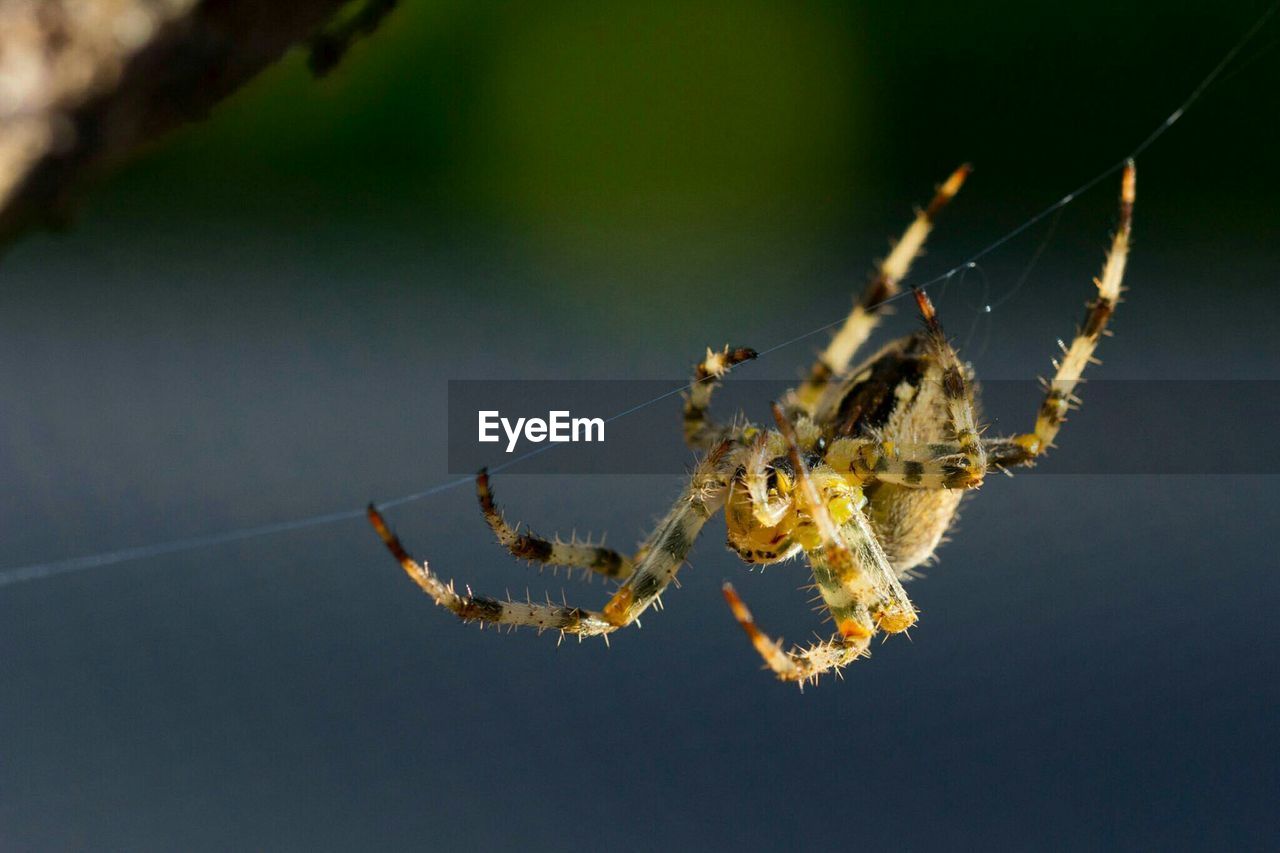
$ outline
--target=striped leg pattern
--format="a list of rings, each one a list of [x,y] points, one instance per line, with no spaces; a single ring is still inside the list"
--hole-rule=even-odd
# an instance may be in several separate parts
[[[622,580],[630,576],[634,570],[633,560],[613,550],[589,542],[550,540],[540,538],[530,530],[520,531],[518,526],[509,525],[495,504],[486,469],[482,470],[476,478],[477,495],[484,517],[500,544],[516,557],[547,565],[584,569],[615,579]]]
[[[967,474],[966,488],[981,484],[987,468],[986,451],[978,433],[973,395],[964,366],[942,330],[933,305],[927,294],[920,290],[914,290],[914,295],[928,335],[929,346],[933,352],[935,364],[925,376],[926,381],[940,382],[950,425],[960,451],[948,464],[961,467]]]
[[[1132,214],[1136,196],[1136,165],[1131,160],[1125,166],[1122,176],[1118,222],[1101,276],[1095,280],[1098,296],[1088,304],[1084,321],[1069,347],[1063,346],[1063,358],[1054,362],[1056,370],[1054,378],[1046,384],[1046,395],[1041,405],[1033,432],[991,442],[993,459],[1001,465],[1022,465],[1031,464],[1050,449],[1069,411],[1079,405],[1079,400],[1074,393],[1088,364],[1097,362],[1093,355],[1119,302],[1131,236]]]
[[[839,636],[804,647],[794,647],[788,651],[758,628],[750,611],[731,584],[726,582],[721,589],[733,615],[769,668],[783,681],[796,682],[802,690],[806,683],[815,682],[824,673],[839,669],[868,654],[870,632],[864,640],[850,640]],[[869,622],[865,614],[860,615]]]
[[[600,612],[574,607],[496,599],[458,593],[452,583],[446,583],[424,562],[411,557],[374,506],[368,506],[368,517],[375,530],[393,556],[413,581],[439,605],[449,610],[463,620],[502,625],[534,627],[539,632],[550,629],[577,636],[605,635],[631,623],[657,599],[676,574],[707,518],[719,508],[723,500],[723,476],[717,467],[724,448],[719,448],[699,464],[688,486],[650,538],[648,548],[627,580]]]
[[[757,357],[756,351],[749,348],[726,348],[713,352],[709,347],[703,361],[696,366],[693,380],[684,396],[683,421],[685,442],[694,449],[710,450],[731,434],[732,428],[712,421],[708,416],[708,410],[713,393],[729,370],[738,364]]]
[[[957,442],[910,444],[864,438],[844,438],[832,443],[825,461],[840,473],[851,472],[866,485],[879,482],[926,490],[978,488],[984,480],[968,463],[965,448]],[[990,455],[990,443],[984,442],[984,449]]]
[[[955,170],[937,190],[928,207],[918,211],[915,218],[889,253],[878,265],[876,272],[855,304],[844,324],[812,366],[807,377],[788,402],[788,407],[812,413],[817,410],[821,396],[833,380],[847,370],[856,352],[871,335],[885,311],[881,307],[882,303],[896,295],[914,260],[920,253],[939,213],[960,189],[972,168],[966,163]]]
[[[728,447],[727,441],[716,447],[699,463],[689,485],[646,542],[633,572],[604,607],[604,614],[607,620],[620,627],[632,622],[656,601],[676,576],[706,521],[723,506],[726,489],[726,473],[720,470],[720,464]]]
[[[566,606],[545,605],[475,596],[468,586],[466,595],[457,593],[452,582],[445,583],[430,568],[426,561],[417,561],[409,554],[375,507],[371,503],[367,511],[370,522],[386,546],[412,580],[440,606],[448,609],[464,621],[478,621],[484,624],[492,624],[533,627],[539,631],[553,629],[581,636],[601,635],[616,629],[602,614]]]

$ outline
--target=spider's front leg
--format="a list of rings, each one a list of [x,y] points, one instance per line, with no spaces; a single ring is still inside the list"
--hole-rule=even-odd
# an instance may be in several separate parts
[[[626,581],[600,611],[495,599],[456,592],[452,583],[443,582],[426,562],[411,557],[374,506],[368,508],[369,519],[382,541],[412,580],[439,605],[449,610],[463,620],[505,625],[533,627],[539,631],[550,629],[580,636],[604,635],[630,624],[658,598],[677,573],[705,522],[723,503],[724,473],[719,469],[724,448],[720,447],[704,458],[695,471],[689,484],[650,538],[648,548]]]
[[[708,348],[704,360],[695,366],[694,378],[684,396],[683,419],[683,430],[686,443],[694,449],[710,450],[733,434],[733,428],[710,420],[708,410],[713,393],[724,377],[733,367],[745,361],[755,359],[757,354],[755,350],[743,347],[732,349],[726,346],[723,350],[715,351]]]
[[[530,530],[522,531],[508,524],[494,502],[487,471],[482,469],[476,479],[477,497],[486,522],[493,531],[500,544],[516,557],[548,565],[585,569],[614,579],[623,580],[632,574],[635,567],[633,559],[613,550],[587,542],[551,540],[541,539]]]
[[[1055,361],[1056,372],[1053,380],[1046,384],[1046,395],[1040,407],[1033,432],[988,442],[993,462],[1005,466],[1032,464],[1051,447],[1069,411],[1080,402],[1073,394],[1088,363],[1096,363],[1093,356],[1119,301],[1131,237],[1132,214],[1136,196],[1136,166],[1131,159],[1126,165],[1122,177],[1118,222],[1101,276],[1095,280],[1099,295],[1088,304],[1084,321],[1069,347],[1065,347],[1061,361]]]
[[[832,380],[847,371],[854,355],[870,336],[886,311],[880,305],[898,294],[900,282],[907,274],[914,259],[919,255],[939,213],[960,189],[972,168],[966,164],[955,170],[937,190],[928,207],[918,211],[915,218],[889,253],[878,265],[875,273],[861,294],[843,325],[811,367],[808,376],[787,400],[787,408],[812,414],[817,411],[824,392],[831,386]]]
[[[797,646],[788,651],[758,628],[750,611],[731,584],[726,582],[722,589],[732,613],[769,669],[781,680],[796,683],[802,689],[807,682],[816,683],[821,675],[844,667],[861,657],[869,655],[869,640],[872,634],[869,630],[864,637],[839,635],[803,648]]]

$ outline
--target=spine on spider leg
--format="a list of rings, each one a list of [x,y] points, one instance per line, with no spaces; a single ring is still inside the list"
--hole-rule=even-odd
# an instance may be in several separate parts
[[[1044,400],[1038,413],[1034,433],[1017,437],[1014,441],[1022,450],[1027,458],[1013,461],[1023,462],[1042,454],[1049,448],[1074,404],[1079,402],[1074,394],[1088,364],[1094,361],[1094,353],[1119,302],[1131,239],[1132,217],[1136,194],[1136,166],[1130,159],[1123,171],[1117,224],[1101,275],[1094,280],[1098,290],[1097,296],[1088,303],[1084,320],[1070,346],[1066,347],[1053,379],[1049,382]]]

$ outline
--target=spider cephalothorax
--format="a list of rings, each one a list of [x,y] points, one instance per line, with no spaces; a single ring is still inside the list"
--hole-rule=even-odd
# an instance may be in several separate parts
[[[684,401],[684,433],[688,444],[704,453],[679,499],[632,557],[587,542],[547,540],[509,526],[495,506],[486,473],[476,478],[481,507],[499,542],[519,558],[599,572],[621,583],[600,611],[464,595],[439,579],[426,563],[411,558],[372,505],[368,514],[378,533],[412,579],[439,604],[466,620],[549,629],[579,636],[606,635],[637,620],[674,579],[703,526],[715,512],[724,509],[730,549],[748,564],[776,563],[804,552],[836,632],[826,641],[786,651],[757,628],[746,606],[728,583],[723,589],[732,611],[769,667],[782,679],[803,684],[865,655],[875,633],[898,634],[917,622],[917,614],[900,581],[931,557],[952,524],[962,495],[981,485],[989,469],[1031,464],[1049,448],[1075,398],[1073,393],[1117,304],[1127,256],[1135,185],[1134,165],[1124,168],[1118,226],[1084,323],[1058,363],[1031,433],[987,439],[979,431],[973,377],[945,336],[929,298],[921,291],[913,292],[924,328],[890,344],[851,370],[852,358],[878,324],[881,304],[894,297],[939,212],[960,188],[969,170],[963,166],[944,183],[879,267],[840,331],[816,361],[804,382],[773,407],[774,429],[743,422],[722,425],[707,416],[712,393],[727,372],[756,353],[745,348],[706,352]]]

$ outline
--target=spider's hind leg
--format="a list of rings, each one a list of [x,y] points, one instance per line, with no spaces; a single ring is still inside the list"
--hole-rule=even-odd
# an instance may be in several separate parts
[[[989,442],[993,461],[1003,465],[1029,465],[1051,448],[1068,412],[1079,403],[1074,393],[1088,364],[1096,363],[1093,356],[1119,301],[1130,242],[1133,209],[1136,193],[1136,167],[1132,160],[1126,164],[1122,178],[1118,222],[1101,276],[1094,281],[1098,289],[1097,297],[1088,303],[1084,321],[1069,346],[1064,346],[1062,359],[1055,361],[1056,372],[1054,378],[1046,384],[1046,394],[1039,410],[1033,432]]]
[[[808,682],[816,682],[819,676],[827,672],[839,669],[868,654],[869,631],[864,638],[840,635],[804,648],[798,647],[788,651],[758,628],[749,609],[729,583],[725,583],[721,589],[734,617],[746,633],[768,668],[781,680],[795,682],[802,688]]]
[[[549,565],[583,569],[619,580],[629,577],[635,569],[632,559],[613,550],[588,542],[549,540],[538,537],[530,530],[520,531],[518,525],[514,527],[508,524],[495,504],[486,469],[481,471],[476,478],[477,497],[484,517],[500,544],[515,557]]]

